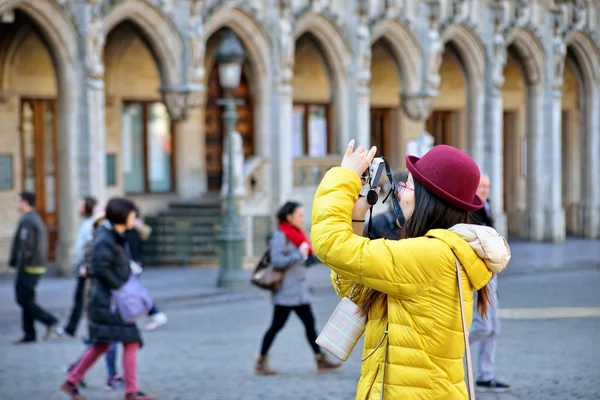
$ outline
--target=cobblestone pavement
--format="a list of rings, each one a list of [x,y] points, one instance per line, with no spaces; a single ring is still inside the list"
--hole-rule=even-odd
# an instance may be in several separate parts
[[[159,331],[144,333],[145,346],[138,356],[140,387],[166,400],[303,399],[353,399],[360,368],[360,352],[356,351],[340,370],[332,374],[316,375],[314,362],[300,322],[293,316],[276,340],[271,355],[273,365],[280,373],[274,377],[257,377],[250,371],[263,333],[270,321],[271,308],[267,296],[260,290],[251,288],[237,292],[218,291],[212,287],[217,270],[205,269],[157,269],[144,272],[143,280],[169,317],[169,323]],[[515,273],[500,277],[499,288],[503,319],[497,362],[497,377],[514,385],[511,394],[480,394],[478,400],[533,400],[600,399],[600,347],[597,343],[600,331],[600,294],[600,269],[590,267],[575,271],[566,269],[549,272],[532,270],[527,274]],[[5,278],[0,284],[0,400],[49,400],[66,398],[57,389],[64,376],[63,368],[81,353],[83,346],[80,340],[60,339],[15,347],[9,343],[19,336],[19,314],[12,297],[12,282]],[[64,319],[68,310],[74,281],[70,279],[45,278],[40,285],[38,299]],[[318,328],[322,327],[336,304],[336,299],[329,286],[327,268],[320,266],[311,269],[310,280],[314,288],[314,307]],[[103,390],[104,364],[100,361],[87,376],[88,387],[83,393],[91,400],[123,399],[122,393],[107,393]],[[592,313],[578,313],[588,317],[564,318],[575,314],[582,306]],[[86,335],[83,322],[78,335]],[[546,308],[542,315],[536,308]]]

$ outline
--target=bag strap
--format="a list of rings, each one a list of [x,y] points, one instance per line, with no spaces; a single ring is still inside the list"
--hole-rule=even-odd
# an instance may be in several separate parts
[[[338,297],[341,295],[341,290],[338,273],[335,273],[335,280]],[[352,299],[354,295],[357,284],[358,283],[354,282],[352,287],[348,296],[349,300],[353,300]]]
[[[462,325],[465,348],[466,363],[467,375],[467,383],[469,395],[469,399],[474,400],[476,399],[473,384],[473,376],[468,332],[467,331],[467,325],[464,311],[464,307],[461,275],[460,268],[460,262],[454,254],[456,267],[460,304]]]

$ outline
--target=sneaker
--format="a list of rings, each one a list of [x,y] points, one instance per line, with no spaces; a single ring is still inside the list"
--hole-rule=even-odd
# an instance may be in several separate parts
[[[75,366],[77,364],[72,364],[68,366],[70,367],[65,368],[65,372],[68,374],[66,375],[70,374],[70,373]],[[87,386],[86,381],[85,383],[84,379],[81,379],[78,385],[81,388],[86,388]]]
[[[156,397],[150,394],[146,394],[142,392],[138,392],[136,393],[127,393],[125,397],[125,400],[156,400]]]
[[[105,387],[105,391],[110,392],[115,390],[119,390],[124,389],[124,379],[117,375],[116,376],[112,378],[107,380]]]
[[[503,383],[494,379],[489,381],[476,381],[476,387],[477,391],[482,392],[493,392],[498,393],[507,392],[512,390],[511,385]]]
[[[76,386],[69,382],[65,381],[59,388],[69,396],[71,400],[85,400],[84,396],[80,394]]]
[[[150,321],[148,323],[146,327],[149,331],[155,330],[166,324],[168,320],[167,316],[162,312],[160,312],[156,314],[149,317]]]

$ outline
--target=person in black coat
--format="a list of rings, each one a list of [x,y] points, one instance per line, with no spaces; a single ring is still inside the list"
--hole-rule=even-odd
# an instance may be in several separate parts
[[[373,216],[373,220],[370,233],[369,230],[369,223],[364,223],[363,236],[372,239],[384,238],[390,240],[398,240],[401,238],[402,228],[405,222],[403,214],[399,220],[396,215],[393,206],[393,202],[391,198],[389,198],[389,208],[384,212]],[[406,182],[408,178],[408,171],[401,171],[393,175],[393,179],[396,184],[400,182]],[[389,190],[389,184],[386,184],[387,188],[384,190]]]
[[[101,355],[108,351],[111,342],[123,342],[123,361],[125,381],[126,400],[154,400],[155,396],[147,395],[139,391],[137,382],[136,367],[137,352],[142,343],[141,335],[135,323],[127,323],[123,321],[118,312],[111,307],[112,299],[111,291],[118,289],[126,283],[132,273],[130,264],[131,260],[126,247],[124,232],[133,226],[136,215],[136,206],[130,200],[122,198],[110,199],[107,205],[105,214],[106,220],[99,226],[94,238],[90,272],[92,279],[90,294],[88,314],[89,324],[89,336],[93,346],[88,349],[80,361],[70,373],[60,388],[74,400],[80,400],[84,398],[78,392],[77,385]]]

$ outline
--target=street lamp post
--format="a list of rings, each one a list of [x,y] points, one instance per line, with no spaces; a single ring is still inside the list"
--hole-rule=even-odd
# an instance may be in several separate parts
[[[223,32],[223,36],[217,56],[220,83],[226,94],[224,99],[219,101],[219,105],[224,105],[225,110],[223,118],[226,125],[228,165],[226,206],[222,216],[221,230],[216,239],[221,246],[219,278],[216,284],[220,287],[238,287],[243,285],[248,281],[242,268],[245,239],[241,227],[241,221],[236,202],[234,191],[234,180],[233,134],[236,128],[237,115],[236,110],[237,101],[233,97],[232,92],[239,87],[243,62],[246,56],[242,46],[234,33],[228,29]]]

